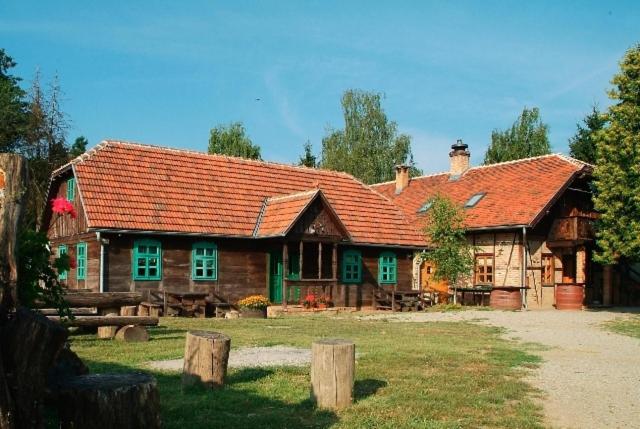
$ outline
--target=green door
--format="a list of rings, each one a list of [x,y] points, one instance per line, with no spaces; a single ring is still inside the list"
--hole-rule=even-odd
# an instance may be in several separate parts
[[[282,253],[278,252],[272,252],[270,255],[270,264],[269,287],[269,300],[273,303],[282,303],[282,290],[283,272]]]

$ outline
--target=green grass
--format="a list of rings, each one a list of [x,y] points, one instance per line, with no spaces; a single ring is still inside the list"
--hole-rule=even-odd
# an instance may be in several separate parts
[[[605,328],[617,333],[634,337],[640,338],[640,316],[635,315],[631,318],[625,319],[619,319],[611,321],[605,324]]]
[[[300,315],[263,320],[181,319],[162,318],[160,327],[151,329],[151,340],[147,343],[122,343],[110,340],[97,340],[93,334],[72,336],[72,347],[89,366],[92,372],[147,370],[146,361],[180,358],[183,353],[185,331],[189,329],[205,329],[223,332],[232,338],[232,347],[282,344],[308,348],[313,340],[323,337],[338,337],[355,340],[357,353],[355,401],[351,407],[338,413],[316,410],[309,399],[309,368],[278,367],[229,370],[226,386],[217,392],[200,389],[181,390],[179,373],[151,371],[158,378],[164,427],[185,429],[218,427],[239,428],[463,428],[471,427],[532,428],[541,427],[540,410],[532,399],[535,393],[522,379],[526,367],[535,366],[539,360],[523,348],[500,338],[498,329],[460,323],[405,323],[365,320],[350,316]]]

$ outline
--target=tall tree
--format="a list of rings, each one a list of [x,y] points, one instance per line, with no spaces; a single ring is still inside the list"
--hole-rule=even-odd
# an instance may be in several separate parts
[[[593,105],[592,112],[583,119],[582,124],[578,122],[576,133],[569,141],[570,155],[575,158],[594,165],[596,161],[596,151],[595,134],[606,126],[606,119],[598,110],[596,106]]]
[[[7,55],[3,49],[0,49],[0,152],[13,152],[21,144],[28,118],[28,112],[25,91],[18,85],[21,79],[8,73],[16,64],[11,57]]]
[[[550,144],[548,138],[548,125],[542,122],[538,108],[529,109],[525,107],[519,117],[509,129],[503,131],[493,130],[491,137],[491,143],[485,154],[484,164],[490,164],[548,154],[551,152]]]
[[[468,242],[466,236],[466,230],[464,226],[464,213],[462,208],[446,197],[437,194],[431,201],[431,205],[428,211],[427,222],[424,230],[427,241],[433,249],[423,254],[423,258],[434,263],[435,267],[434,279],[439,280],[446,280],[454,290],[454,303],[456,299],[456,291],[459,281],[465,277],[471,275],[473,266],[473,248]]]
[[[594,173],[596,193],[594,197],[594,205],[600,214],[596,231],[597,242],[600,249],[596,252],[596,259],[604,263],[611,263],[623,259],[640,261],[640,69],[640,44],[627,51],[620,64],[620,70],[613,78],[611,82],[614,86],[609,92],[609,98],[616,101],[603,116],[609,125],[595,134],[596,152],[596,165]]]
[[[317,157],[313,154],[313,150],[311,142],[307,141],[304,146],[304,153],[299,159],[298,165],[313,168],[317,168]]]
[[[246,134],[245,128],[241,122],[234,122],[227,125],[220,125],[211,129],[208,150],[209,154],[219,154],[239,157],[251,159],[261,159],[260,148],[258,145],[254,145],[251,140]]]
[[[86,149],[88,144],[88,140],[83,136],[78,136],[75,140],[69,152],[70,158],[74,158],[81,155],[86,152]]]
[[[321,166],[328,169],[347,172],[368,184],[376,183],[391,180],[394,176],[394,166],[400,164],[411,163],[411,174],[415,176],[422,173],[413,164],[413,156],[411,150],[411,137],[405,134],[398,134],[397,125],[394,121],[389,121],[381,105],[382,94],[357,90],[347,90],[342,97],[342,103],[345,125],[343,130],[328,130],[328,135],[323,138],[322,145],[322,157]]]

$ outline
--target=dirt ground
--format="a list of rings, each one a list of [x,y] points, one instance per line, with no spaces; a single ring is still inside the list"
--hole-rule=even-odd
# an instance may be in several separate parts
[[[613,311],[577,311],[573,312],[552,310],[519,312],[487,311],[467,311],[440,313],[400,313],[370,316],[417,322],[444,321],[466,321],[486,324],[507,328],[505,336],[510,339],[544,345],[543,350],[535,352],[541,355],[544,361],[538,370],[532,372],[528,380],[543,392],[542,402],[546,424],[556,428],[640,428],[640,340],[610,332],[602,328],[604,322],[618,318],[629,317],[629,313],[638,313],[638,309],[620,309]]]

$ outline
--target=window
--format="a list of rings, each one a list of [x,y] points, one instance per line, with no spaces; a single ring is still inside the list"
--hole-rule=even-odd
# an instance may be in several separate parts
[[[67,180],[66,198],[67,200],[72,202],[74,200],[75,196],[75,178],[71,178]]]
[[[204,243],[194,243],[192,249],[192,279],[197,280],[217,280],[217,247],[214,243]]]
[[[362,279],[362,260],[360,251],[356,250],[346,250],[343,255],[342,264],[342,281],[345,283],[360,283]]]
[[[466,203],[465,202],[464,208],[471,208],[477,205],[480,200],[487,194],[484,193],[479,193],[472,195]]]
[[[428,211],[432,206],[433,204],[433,200],[430,200],[426,202],[419,208],[418,213],[424,213]]]
[[[67,246],[65,245],[59,245],[58,247],[57,256],[60,257],[67,254]],[[58,276],[59,280],[66,280],[67,278],[67,272],[66,270],[58,273]]]
[[[385,252],[380,255],[379,259],[379,263],[378,280],[380,284],[392,284],[396,283],[397,273],[397,262],[396,255],[391,252]]]
[[[85,280],[86,276],[87,249],[86,243],[78,243],[76,246],[76,276],[77,280]]]
[[[161,258],[161,246],[160,242],[156,240],[143,239],[134,241],[133,264],[133,280],[160,280],[162,267]]]
[[[554,285],[554,269],[553,254],[543,254],[541,261],[542,285]]]
[[[493,284],[494,278],[494,255],[476,255],[475,260],[475,285],[482,285]]]

